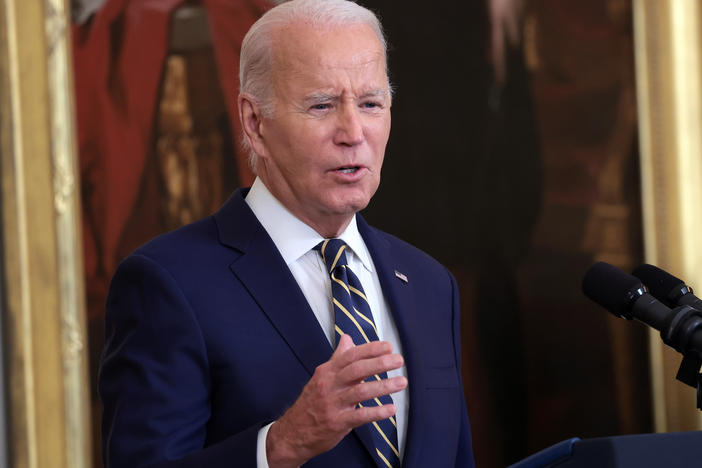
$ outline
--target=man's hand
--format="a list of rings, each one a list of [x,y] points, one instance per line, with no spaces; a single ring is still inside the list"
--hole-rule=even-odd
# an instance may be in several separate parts
[[[271,425],[266,441],[267,458],[270,468],[297,467],[313,457],[331,449],[354,428],[370,422],[385,419],[395,414],[395,405],[357,408],[359,402],[402,390],[407,386],[407,379],[403,377],[388,378],[380,381],[364,382],[366,377],[399,368],[403,365],[403,357],[392,353],[391,343],[378,341],[355,346],[348,335],[342,335],[336,350],[330,360],[319,366],[297,400],[280,419]]]

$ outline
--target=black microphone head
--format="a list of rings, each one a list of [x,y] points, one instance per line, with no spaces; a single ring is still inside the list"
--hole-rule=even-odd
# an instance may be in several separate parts
[[[675,306],[678,298],[682,293],[682,289],[686,287],[683,281],[667,272],[653,265],[647,264],[642,264],[631,273],[638,278],[646,285],[653,296],[670,306]]]
[[[605,262],[598,262],[590,267],[583,278],[582,285],[583,293],[589,298],[617,316],[632,320],[632,313],[631,309],[636,299],[646,292],[644,287],[639,279]]]

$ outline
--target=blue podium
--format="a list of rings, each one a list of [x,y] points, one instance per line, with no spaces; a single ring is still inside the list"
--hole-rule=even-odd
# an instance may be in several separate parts
[[[575,438],[558,443],[510,466],[510,468],[702,468],[702,431],[632,435],[585,439]]]

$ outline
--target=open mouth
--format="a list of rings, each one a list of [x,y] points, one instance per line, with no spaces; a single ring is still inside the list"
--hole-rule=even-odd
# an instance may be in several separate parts
[[[348,174],[354,173],[360,169],[360,167],[358,166],[351,166],[347,167],[343,167],[338,169],[337,170],[343,173]]]

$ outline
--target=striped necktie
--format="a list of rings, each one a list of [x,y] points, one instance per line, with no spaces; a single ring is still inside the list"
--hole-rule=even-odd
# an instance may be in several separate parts
[[[315,247],[321,254],[331,280],[332,297],[335,319],[335,335],[337,344],[341,335],[348,334],[356,345],[378,340],[378,335],[368,301],[358,278],[347,265],[346,251],[347,245],[341,239],[327,239]],[[397,438],[396,420],[394,416],[387,419],[371,423],[371,429],[380,466],[395,468],[400,466]],[[389,394],[380,397],[358,403],[358,407],[379,406],[394,402]],[[387,379],[387,372],[368,377],[367,381]]]

